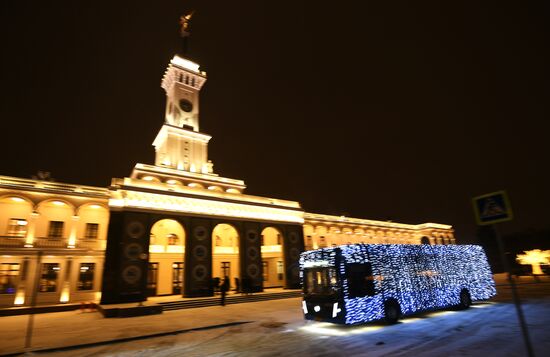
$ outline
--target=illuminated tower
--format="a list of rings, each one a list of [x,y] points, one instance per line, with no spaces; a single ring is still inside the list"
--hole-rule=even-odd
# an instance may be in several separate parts
[[[178,190],[188,190],[183,187],[190,187],[194,190],[206,189],[210,190],[241,194],[246,186],[242,180],[221,177],[213,172],[213,163],[208,158],[208,146],[211,136],[199,131],[199,93],[206,80],[206,73],[200,70],[200,65],[186,58],[189,36],[189,21],[193,13],[181,17],[182,55],[175,55],[169,63],[161,82],[161,86],[166,92],[166,106],[164,122],[153,143],[156,154],[154,165],[136,164],[130,178],[137,179],[133,184],[163,187],[171,191]]]
[[[154,142],[156,153],[155,165],[168,167],[191,172],[197,172],[206,174],[213,173],[212,165],[207,156],[207,146],[211,136],[199,132],[199,93],[206,80],[206,73],[199,70],[199,65],[189,60],[176,55],[171,61],[162,80],[162,87],[165,91],[167,97],[165,117],[165,122]]]
[[[199,93],[206,80],[206,73],[200,70],[198,64],[179,55],[175,55],[169,64],[162,80],[161,87],[166,91],[166,103],[165,120],[153,143],[156,152],[155,165],[136,164],[131,175],[132,179],[168,184],[169,190],[175,190],[177,185],[179,191],[184,186],[236,193],[242,193],[246,186],[242,180],[221,177],[213,172],[213,164],[208,158],[208,146],[211,136],[199,131]]]

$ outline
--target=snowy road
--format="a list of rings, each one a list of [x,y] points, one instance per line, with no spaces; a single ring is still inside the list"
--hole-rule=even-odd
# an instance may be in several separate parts
[[[525,350],[513,304],[509,300],[509,291],[505,287],[494,301],[487,303],[480,303],[465,311],[443,311],[418,315],[406,318],[396,325],[371,324],[352,327],[342,327],[324,323],[304,321],[300,309],[300,299],[290,299],[249,304],[242,304],[241,308],[256,310],[259,317],[252,322],[230,327],[184,333],[175,335],[48,354],[58,356],[266,356],[464,356],[526,356]],[[521,287],[521,293],[524,298],[524,310],[537,356],[548,356],[550,349],[550,284],[529,284]]]

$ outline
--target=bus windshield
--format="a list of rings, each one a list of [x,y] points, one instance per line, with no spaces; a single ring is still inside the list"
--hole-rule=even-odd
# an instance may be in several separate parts
[[[313,268],[305,269],[304,274],[304,293],[307,295],[313,294],[316,295],[330,295],[338,293],[338,281],[335,267],[317,267]]]

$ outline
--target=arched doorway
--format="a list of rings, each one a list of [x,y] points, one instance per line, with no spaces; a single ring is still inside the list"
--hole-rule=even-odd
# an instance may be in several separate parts
[[[261,251],[262,263],[263,285],[264,288],[277,287],[285,287],[285,271],[283,251],[283,237],[280,231],[273,227],[266,227],[261,234]]]
[[[181,224],[177,221],[172,219],[163,219],[156,222],[152,227],[150,233],[150,241],[149,250],[150,254],[147,281],[147,296],[177,294],[183,294],[184,272],[185,235],[185,231]]]
[[[421,238],[421,244],[425,244],[430,245],[430,239],[427,237],[425,236]]]
[[[239,235],[236,229],[231,225],[222,223],[215,226],[212,233],[212,276],[215,280],[220,279],[221,282],[225,277],[229,279],[231,288],[236,288],[235,278],[241,279],[240,269],[239,246]]]

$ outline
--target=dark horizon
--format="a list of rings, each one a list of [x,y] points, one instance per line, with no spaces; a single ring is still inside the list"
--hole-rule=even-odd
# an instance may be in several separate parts
[[[2,60],[2,165],[0,175],[29,177],[39,170],[50,171],[56,181],[106,187],[113,177],[127,177],[136,163],[154,163],[153,141],[164,120],[165,95],[159,83],[171,57],[180,50],[178,17],[192,9],[196,11],[191,24],[190,55],[209,76],[201,94],[200,131],[210,134],[209,157],[214,163],[214,171],[222,176],[243,179],[248,187],[244,193],[299,201],[307,212],[410,223],[436,222],[453,225],[459,242],[472,242],[476,231],[471,197],[503,189],[509,192],[515,220],[502,225],[502,233],[550,228],[550,189],[547,183],[548,89],[548,32],[546,4],[504,4],[500,2],[479,4],[353,3],[231,1],[217,4],[194,1],[167,1],[161,5],[137,6],[131,2],[76,4],[71,2],[7,1],[2,4],[3,53]]]

